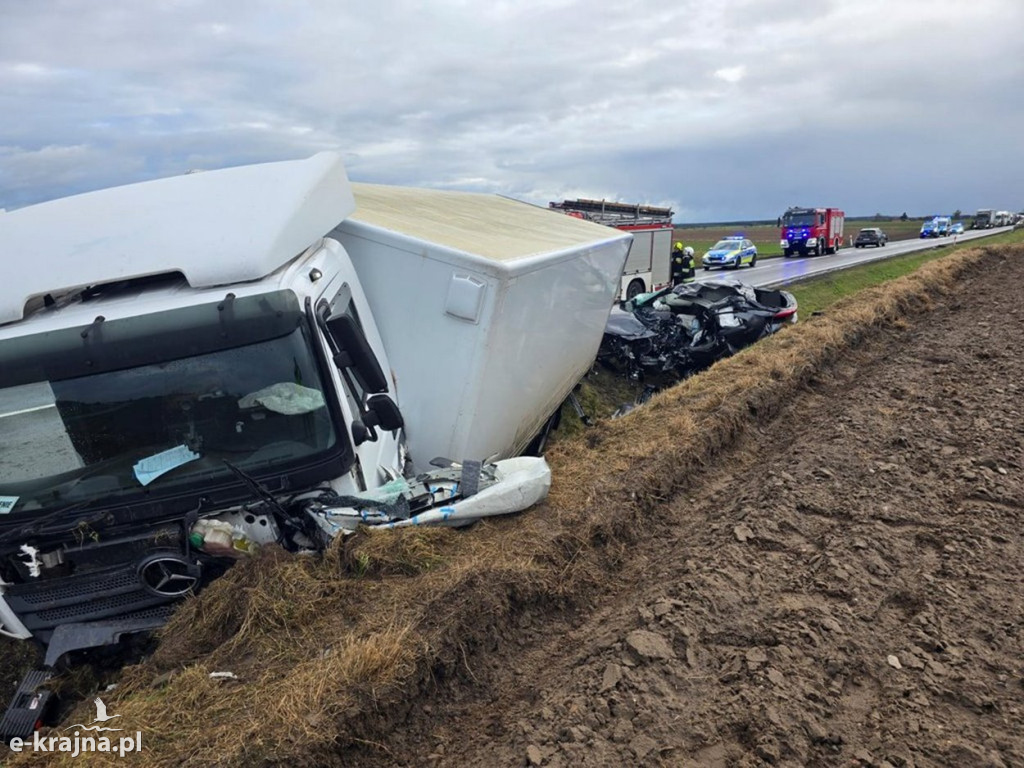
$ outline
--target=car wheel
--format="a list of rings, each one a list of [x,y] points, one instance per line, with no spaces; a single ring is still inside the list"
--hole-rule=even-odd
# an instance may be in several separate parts
[[[710,270],[710,267],[706,266],[705,266],[701,269],[706,272]]]
[[[626,293],[626,299],[630,300],[634,298],[645,291],[645,283],[640,279],[635,279],[628,285]]]
[[[757,255],[756,253],[751,257],[750,268],[754,268],[756,264],[757,259]]]

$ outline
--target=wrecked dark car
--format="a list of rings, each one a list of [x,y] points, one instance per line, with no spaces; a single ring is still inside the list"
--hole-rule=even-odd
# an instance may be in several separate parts
[[[782,290],[753,288],[733,279],[679,285],[637,297],[612,310],[598,354],[598,362],[637,381],[656,375],[684,378],[706,368],[720,358],[728,356],[789,324],[797,322],[797,303],[793,294]]]

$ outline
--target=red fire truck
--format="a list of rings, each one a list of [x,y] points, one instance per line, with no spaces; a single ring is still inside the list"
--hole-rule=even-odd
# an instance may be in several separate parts
[[[834,254],[842,245],[845,213],[837,208],[813,208],[791,207],[781,216],[781,238],[780,243],[785,257],[796,255],[820,255],[824,253]]]
[[[580,199],[549,203],[549,207],[572,216],[630,232],[634,237],[623,271],[620,288],[620,299],[630,299],[641,293],[655,290],[669,283],[673,227],[671,208],[596,200]]]

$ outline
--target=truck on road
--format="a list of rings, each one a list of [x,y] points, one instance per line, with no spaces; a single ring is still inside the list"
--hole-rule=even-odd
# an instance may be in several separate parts
[[[781,217],[780,245],[785,257],[830,254],[836,253],[842,246],[845,215],[843,211],[837,208],[813,208],[791,207]]]
[[[994,225],[995,210],[991,209],[978,209],[971,224],[971,229],[983,229],[992,228]]]
[[[494,195],[350,184],[339,154],[323,153],[308,159],[191,174],[89,193],[7,212],[0,219],[0,247],[6,264],[0,302],[0,635],[48,643],[47,661],[161,625],[174,605],[252,544],[277,543],[293,551],[322,547],[332,510],[361,509],[359,499],[387,493],[427,471],[455,473],[439,499],[429,487],[425,505],[453,504],[499,476],[487,462],[516,456],[542,431],[595,359],[629,247],[631,235]]]
[[[550,208],[572,216],[628,232],[634,237],[620,280],[620,300],[629,300],[642,293],[659,289],[669,283],[673,228],[673,212],[670,208],[597,200],[580,199],[549,203]]]

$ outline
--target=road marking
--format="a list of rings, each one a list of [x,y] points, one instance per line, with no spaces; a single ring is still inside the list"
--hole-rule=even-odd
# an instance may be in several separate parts
[[[25,414],[56,407],[55,404],[47,404],[43,405],[6,413],[0,413],[0,418],[3,418]]]

